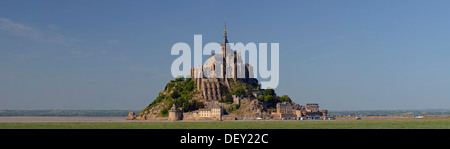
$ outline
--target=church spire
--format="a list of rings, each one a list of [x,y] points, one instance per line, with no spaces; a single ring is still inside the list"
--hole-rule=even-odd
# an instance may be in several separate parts
[[[226,18],[224,18],[224,35],[223,40],[221,46],[226,46],[226,45],[228,42],[227,38],[226,23]]]
[[[227,80],[226,77],[226,55],[227,45],[226,45],[228,42],[227,38],[226,23],[226,18],[224,18],[224,38],[221,45],[221,51],[223,56],[222,67],[222,77],[224,80]],[[227,83],[228,85],[228,82],[226,81]]]
[[[226,18],[224,18],[224,38],[227,38],[226,23]]]

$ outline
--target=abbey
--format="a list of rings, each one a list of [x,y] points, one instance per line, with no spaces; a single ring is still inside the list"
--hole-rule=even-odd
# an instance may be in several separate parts
[[[191,68],[190,74],[196,83],[197,85],[197,89],[202,91],[204,97],[206,101],[217,101],[221,100],[224,95],[221,94],[221,89],[226,89],[222,87],[220,86],[225,86],[229,91],[230,87],[228,78],[232,78],[233,81],[238,81],[250,84],[258,82],[254,77],[253,71],[253,66],[248,64],[244,64],[242,58],[241,51],[238,52],[231,50],[227,37],[226,25],[225,25],[223,40],[220,46],[220,54],[212,54],[209,58],[204,65],[197,67]]]
[[[259,43],[259,51],[255,43],[252,42],[245,44],[239,42],[235,44],[228,42],[226,27],[225,25],[223,40],[220,44],[213,42],[207,43],[204,47],[202,43],[202,35],[194,35],[194,58],[193,62],[195,67],[191,69],[191,49],[187,43],[179,42],[173,45],[171,51],[171,55],[179,55],[182,50],[182,54],[172,63],[171,72],[173,77],[186,77],[195,78],[198,84],[202,84],[204,79],[215,79],[213,80],[207,80],[204,84],[199,86],[199,89],[210,86],[215,87],[222,84],[228,86],[225,78],[232,78],[236,81],[250,83],[257,77],[258,71],[261,78],[270,80],[260,82],[262,88],[277,88],[279,81],[279,43],[271,43],[270,46],[271,51],[270,54],[270,72],[268,69],[268,60],[267,43]],[[212,94],[210,99],[215,100],[220,98],[220,95]],[[211,55],[204,64],[202,58],[203,55]],[[217,79],[222,79],[218,85],[215,80]],[[182,65],[182,69],[180,71],[180,65]],[[248,60],[245,58],[248,56]]]

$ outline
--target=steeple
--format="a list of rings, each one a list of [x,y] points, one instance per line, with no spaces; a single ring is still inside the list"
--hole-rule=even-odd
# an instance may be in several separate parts
[[[224,38],[222,43],[221,46],[226,46],[226,43],[228,43],[227,36],[226,25],[226,21],[224,17]]]
[[[226,24],[226,18],[224,18],[224,36],[225,40],[227,37]]]
[[[226,77],[226,60],[227,52],[226,54],[227,49],[227,45],[226,45],[228,42],[227,38],[226,23],[226,18],[224,18],[224,35],[223,39],[224,38],[221,45],[221,52],[223,56],[222,67],[222,79],[224,79],[226,83],[227,84],[228,84]],[[229,85],[226,86],[230,87],[229,86]]]

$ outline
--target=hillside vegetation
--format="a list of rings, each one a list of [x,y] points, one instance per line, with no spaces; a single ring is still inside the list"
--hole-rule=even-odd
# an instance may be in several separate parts
[[[168,116],[168,112],[174,103],[178,107],[183,107],[185,113],[186,112],[197,110],[204,107],[204,104],[201,102],[199,102],[199,95],[200,97],[199,91],[196,90],[196,85],[192,79],[188,78],[187,79],[181,78],[177,78],[177,79],[169,81],[166,85],[165,89],[159,93],[158,97],[153,101],[143,110],[137,115],[141,116],[149,114],[153,116],[159,116],[164,117]]]

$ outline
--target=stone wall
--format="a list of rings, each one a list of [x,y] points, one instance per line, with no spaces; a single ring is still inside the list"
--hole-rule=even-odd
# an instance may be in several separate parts
[[[198,113],[196,112],[185,112],[187,113],[183,113],[183,120],[197,120],[198,116]]]
[[[220,90],[220,85],[217,79],[201,79],[201,86],[203,94],[204,97],[206,101],[218,101],[222,99],[222,96]]]
[[[223,115],[222,118],[223,121],[233,121],[238,119],[234,116],[230,115]]]
[[[168,120],[171,121],[178,121],[183,119],[183,115],[181,111],[169,111],[169,113]]]

